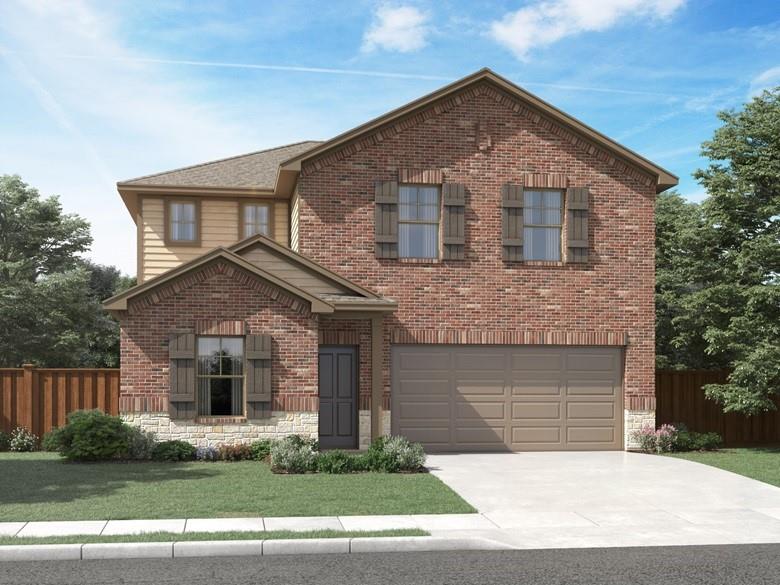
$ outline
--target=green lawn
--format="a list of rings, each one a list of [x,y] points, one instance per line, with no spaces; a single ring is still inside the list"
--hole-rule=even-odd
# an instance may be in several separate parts
[[[668,454],[670,456],[697,462],[713,466],[780,487],[780,448],[732,448],[709,452],[689,452]]]
[[[91,535],[48,537],[0,537],[0,545],[55,544],[75,544],[131,542],[173,542],[215,540],[267,540],[292,539],[337,538],[380,537],[415,536],[428,536],[428,532],[418,529],[397,529],[380,531],[341,531],[331,530],[297,531],[239,532],[195,533],[176,534],[168,532],[145,533],[138,535],[113,535],[109,536]]]
[[[266,464],[251,461],[232,463],[106,463],[80,464],[63,462],[57,454],[41,453],[1,453],[0,458],[0,521],[15,521],[227,517],[469,513],[476,511],[447,486],[432,474],[383,474],[375,473],[340,475],[313,474],[301,475],[275,475]]]

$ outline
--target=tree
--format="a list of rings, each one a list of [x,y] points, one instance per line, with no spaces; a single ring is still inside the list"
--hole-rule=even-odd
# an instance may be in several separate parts
[[[101,301],[132,283],[115,268],[95,265],[78,256],[88,250],[91,241],[88,222],[75,215],[64,214],[56,197],[44,199],[17,176],[0,176],[0,366],[17,366],[27,362],[49,367],[118,366],[119,331],[116,321],[102,310]]]
[[[741,112],[728,111],[718,114],[723,124],[702,148],[702,153],[712,162],[694,175],[710,195],[701,205],[687,203],[674,193],[659,197],[657,205],[657,341],[659,365],[666,367],[730,367],[732,371],[726,384],[712,384],[705,387],[707,396],[721,403],[725,410],[752,414],[775,408],[774,397],[780,390],[780,217],[780,87],[754,98]]]

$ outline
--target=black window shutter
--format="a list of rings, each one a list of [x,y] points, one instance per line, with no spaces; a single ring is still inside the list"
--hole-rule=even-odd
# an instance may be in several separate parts
[[[251,419],[263,418],[270,415],[272,395],[271,386],[272,335],[264,334],[246,336],[246,387],[247,417]]]
[[[398,258],[398,181],[376,181],[375,186],[375,249],[377,258]]]
[[[502,257],[504,261],[523,261],[523,206],[524,202],[522,185],[510,184],[503,184],[502,189]]]
[[[465,185],[456,183],[443,183],[442,188],[443,212],[443,243],[444,247],[443,256],[444,260],[463,260],[465,256]]]
[[[567,261],[573,263],[587,263],[589,246],[588,224],[589,204],[589,187],[571,187],[566,190],[567,228],[567,246],[568,250]]]
[[[196,415],[195,395],[196,387],[195,364],[195,335],[191,333],[172,333],[169,337],[169,413],[172,419],[193,419]]]

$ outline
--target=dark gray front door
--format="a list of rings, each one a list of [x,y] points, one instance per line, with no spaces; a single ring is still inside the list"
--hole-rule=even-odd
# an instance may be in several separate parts
[[[322,346],[319,350],[319,440],[321,448],[357,448],[358,437],[357,420],[357,361],[355,348],[346,346]]]

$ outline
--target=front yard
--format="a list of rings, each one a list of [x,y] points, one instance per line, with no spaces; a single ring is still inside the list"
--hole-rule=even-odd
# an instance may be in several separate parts
[[[715,451],[696,451],[680,453],[671,453],[670,456],[710,465],[776,486],[780,487],[780,447],[776,448],[732,448]]]
[[[232,517],[471,513],[476,511],[439,479],[429,473],[409,474],[368,473],[339,475],[320,474],[274,475],[266,464],[252,461],[207,463],[201,462],[175,463],[137,462],[127,463],[66,463],[58,455],[49,453],[0,453],[0,521],[86,520]]]

